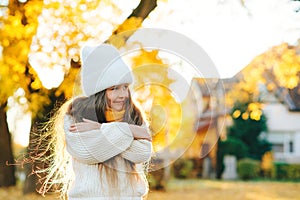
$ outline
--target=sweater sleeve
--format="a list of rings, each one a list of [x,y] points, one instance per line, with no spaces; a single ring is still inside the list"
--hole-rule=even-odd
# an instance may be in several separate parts
[[[142,139],[138,139],[140,140],[134,140],[128,149],[127,149],[123,152],[121,154],[122,157],[136,164],[146,162],[150,160],[152,152],[152,144],[150,141]],[[145,124],[141,126],[145,127],[144,128],[148,129]]]
[[[128,124],[123,122],[103,123],[100,129],[83,132],[76,132],[74,133],[69,131],[69,128],[73,121],[70,117],[66,115],[64,121],[64,129],[66,137],[66,146],[67,150],[74,158],[83,163],[92,164],[96,163],[103,162],[119,154],[129,148],[134,139]]]
[[[121,156],[126,159],[136,164],[146,162],[150,160],[152,151],[152,144],[150,141],[146,140],[134,140],[128,149],[121,153]]]

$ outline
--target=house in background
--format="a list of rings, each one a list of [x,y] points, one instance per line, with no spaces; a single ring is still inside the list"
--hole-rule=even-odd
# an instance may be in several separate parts
[[[264,106],[264,111],[267,117],[268,130],[266,134],[267,140],[272,144],[272,148],[274,157],[274,161],[292,163],[300,163],[300,112],[290,111],[286,105],[281,103],[269,103]]]
[[[266,88],[262,89],[265,94],[263,98],[262,98],[265,104],[264,108],[264,112],[267,118],[267,122],[268,130],[265,135],[267,140],[272,144],[272,149],[274,157],[274,162],[300,163],[300,85],[299,85],[293,89],[280,88],[273,94],[268,93],[265,89]]]

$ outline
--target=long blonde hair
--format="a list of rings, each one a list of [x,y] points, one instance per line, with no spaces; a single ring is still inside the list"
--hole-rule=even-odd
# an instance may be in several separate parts
[[[68,172],[72,172],[71,160],[71,156],[66,150],[66,146],[64,130],[64,117],[72,100],[68,100],[56,110],[52,113],[54,113],[47,123],[43,124],[43,128],[39,132],[39,141],[37,147],[39,151],[46,152],[51,151],[47,156],[38,156],[34,159],[36,160],[47,163],[48,167],[40,169],[36,169],[35,172],[40,178],[41,187],[39,188],[38,192],[43,195],[50,192],[57,192],[61,194],[61,198],[64,199],[66,198],[66,194],[69,188],[70,184],[73,179],[73,175]]]
[[[53,190],[60,193],[62,199],[65,199],[68,190],[73,179],[73,174],[69,174],[72,170],[71,161],[71,157],[66,150],[66,144],[63,123],[65,114],[71,115],[76,122],[80,122],[84,118],[104,123],[106,122],[105,115],[105,110],[107,106],[106,92],[105,90],[88,97],[78,97],[70,100],[63,104],[55,113],[43,128],[45,133],[41,139],[46,138],[50,135],[51,140],[48,144],[48,149],[52,150],[51,155],[44,159],[51,163],[48,168],[39,170],[38,173],[46,174],[46,176],[41,178],[42,186],[39,191],[42,194]],[[109,189],[109,196],[118,196],[119,190],[118,175],[116,169],[116,162],[115,157],[98,164],[100,175],[105,171],[107,181],[110,186]],[[142,113],[135,105],[129,94],[129,97],[126,103],[125,114],[123,121],[130,123],[128,124],[142,125],[144,121]],[[132,187],[138,176],[135,166],[135,164],[130,161],[124,159],[128,171],[127,175]]]

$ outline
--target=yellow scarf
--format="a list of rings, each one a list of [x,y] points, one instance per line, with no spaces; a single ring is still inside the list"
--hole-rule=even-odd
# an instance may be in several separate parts
[[[107,122],[108,122],[119,121],[117,122],[123,121],[124,116],[125,112],[125,109],[120,111],[116,111],[110,108],[107,108],[106,112],[105,110],[105,115]]]

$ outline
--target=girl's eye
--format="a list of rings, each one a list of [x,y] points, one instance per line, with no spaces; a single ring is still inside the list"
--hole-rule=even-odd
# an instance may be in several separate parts
[[[123,85],[125,86],[117,86],[109,88],[109,90],[121,90],[122,89],[127,90],[129,86],[127,85]]]
[[[117,90],[119,88],[117,87],[113,87],[109,88],[109,90]]]

